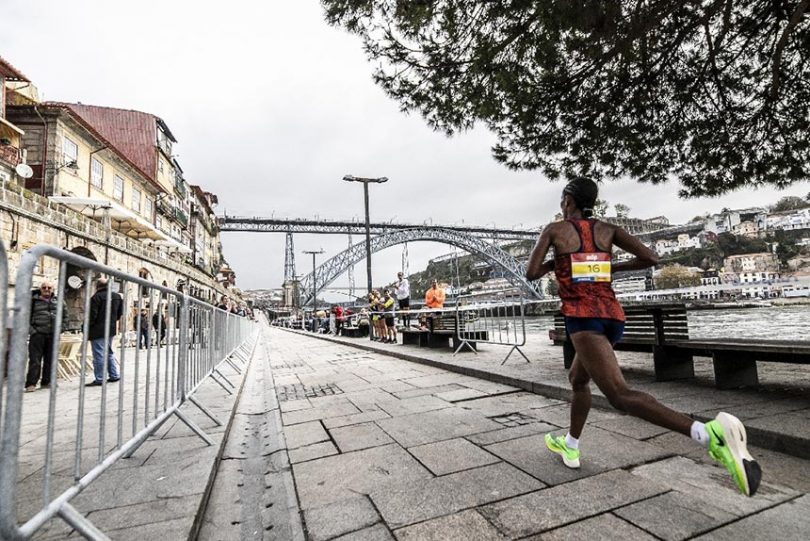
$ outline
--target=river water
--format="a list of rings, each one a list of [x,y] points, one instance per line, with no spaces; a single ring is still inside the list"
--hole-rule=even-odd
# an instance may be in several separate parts
[[[766,307],[693,310],[688,311],[689,336],[694,339],[742,338],[750,339],[810,341],[810,305],[800,305],[778,306]],[[553,316],[533,316],[526,318],[527,333],[547,335],[548,329],[553,328]]]

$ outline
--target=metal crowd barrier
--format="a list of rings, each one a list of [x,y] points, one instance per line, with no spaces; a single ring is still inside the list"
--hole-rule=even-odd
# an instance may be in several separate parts
[[[455,310],[457,334],[460,342],[454,353],[454,355],[466,347],[476,352],[471,343],[487,343],[497,345],[512,346],[501,364],[505,364],[513,352],[517,351],[527,362],[531,362],[520,348],[526,344],[525,303],[522,291],[515,289],[489,292],[481,292],[458,296]]]
[[[212,439],[178,408],[189,401],[220,426],[221,422],[193,396],[204,380],[211,378],[231,394],[236,386],[219,370],[225,362],[240,373],[256,344],[257,326],[254,322],[216,308],[183,293],[128,274],[52,246],[38,245],[23,254],[17,274],[6,398],[0,398],[0,539],[28,539],[52,517],[59,516],[87,539],[104,540],[109,538],[68,503],[119,459],[130,455],[174,415],[210,446]],[[50,384],[46,422],[28,419],[22,414],[34,272],[42,257],[59,261],[53,347],[45,354],[50,356]],[[79,334],[62,334],[62,317],[65,306],[69,311],[84,310]],[[78,372],[79,386],[57,383],[57,367],[62,363],[70,364]],[[20,458],[21,435],[27,444],[36,438],[44,439],[44,452]],[[0,253],[0,307],[6,308],[7,266],[4,248]],[[65,355],[59,344],[64,340],[80,342],[78,357]],[[41,480],[40,503],[29,498],[32,479]],[[129,350],[126,329],[135,330],[135,350]],[[92,290],[98,276],[108,280],[106,289]],[[90,330],[100,326],[102,336],[88,341]],[[88,367],[89,351],[93,350],[100,362]],[[26,491],[24,502],[18,497],[24,478]],[[86,388],[90,376],[101,385]],[[116,351],[118,361],[105,358]],[[0,343],[0,355],[5,347],[5,336]],[[115,322],[120,305],[121,319]],[[116,366],[120,379],[113,378]],[[119,346],[114,339],[121,334]],[[55,443],[61,446],[55,455]]]

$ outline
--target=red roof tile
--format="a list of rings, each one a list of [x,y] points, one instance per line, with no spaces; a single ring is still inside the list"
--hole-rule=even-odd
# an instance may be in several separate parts
[[[23,74],[8,62],[1,57],[0,58],[0,75],[8,79],[19,81],[29,82],[29,79]]]
[[[137,111],[59,102],[45,102],[40,105],[46,107],[56,107],[66,111],[101,141],[117,153],[137,171],[152,182],[154,186],[165,191],[156,178],[157,151],[156,142],[156,116]]]

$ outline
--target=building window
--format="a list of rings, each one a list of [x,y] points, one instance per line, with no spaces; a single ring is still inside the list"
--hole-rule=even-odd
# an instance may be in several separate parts
[[[63,140],[63,145],[62,145],[64,165],[68,165],[72,163],[74,168],[77,166],[78,154],[78,145],[74,142],[66,137]]]
[[[159,159],[158,162],[158,168],[161,173],[164,171],[164,164],[162,159]]]
[[[124,179],[118,175],[115,175],[114,179],[113,192],[113,198],[119,201],[123,201],[124,197]]]
[[[136,212],[140,213],[141,209],[141,193],[139,189],[133,187],[132,192],[131,208]]]
[[[156,216],[155,221],[155,225],[158,230],[162,230],[162,219],[159,213]]]
[[[91,184],[95,187],[99,189],[103,189],[103,164],[98,160],[92,157],[91,162]]]
[[[143,215],[151,222],[153,218],[153,204],[150,198],[146,197],[144,200],[144,210]]]

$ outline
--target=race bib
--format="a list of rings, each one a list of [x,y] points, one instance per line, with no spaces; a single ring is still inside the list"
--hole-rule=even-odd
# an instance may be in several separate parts
[[[611,265],[610,254],[606,253],[573,253],[571,256],[571,266],[572,282],[611,282]]]

